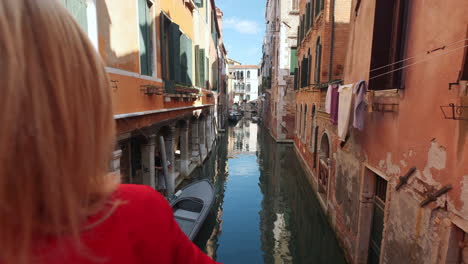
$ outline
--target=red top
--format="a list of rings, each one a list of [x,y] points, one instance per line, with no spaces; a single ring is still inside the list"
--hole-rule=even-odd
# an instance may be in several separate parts
[[[75,263],[124,264],[178,263],[189,264],[216,263],[207,256],[187,238],[173,218],[172,210],[167,201],[157,192],[148,186],[138,185],[121,185],[114,195],[114,199],[118,199],[124,201],[109,218],[91,230],[83,232],[81,237],[83,244],[87,247],[83,250],[71,250],[71,243],[63,241],[66,239],[53,239],[49,245],[40,247],[39,251],[43,253],[40,259],[49,264]]]

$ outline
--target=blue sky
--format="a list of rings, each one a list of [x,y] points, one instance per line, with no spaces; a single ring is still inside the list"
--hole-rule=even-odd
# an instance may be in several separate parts
[[[265,30],[265,26],[264,17],[266,1],[264,0],[215,0],[217,6],[221,9],[224,14],[223,21],[223,39],[228,53],[228,57],[244,64],[252,64],[256,65],[260,63],[262,52],[262,43]]]

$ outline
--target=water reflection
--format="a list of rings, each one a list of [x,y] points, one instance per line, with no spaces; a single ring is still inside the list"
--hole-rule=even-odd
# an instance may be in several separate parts
[[[217,147],[204,166],[195,173],[197,178],[210,178],[215,184],[217,195],[215,204],[195,242],[204,251],[218,261],[224,263],[345,263],[343,255],[320,207],[301,168],[291,145],[275,143],[265,130],[250,122],[242,120],[234,127],[230,128],[226,136],[220,138]]]

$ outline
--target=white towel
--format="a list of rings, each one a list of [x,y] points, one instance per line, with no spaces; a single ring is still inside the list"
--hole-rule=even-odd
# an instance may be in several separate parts
[[[327,91],[325,103],[325,109],[326,113],[330,114],[331,112],[331,97],[333,85],[329,85]]]
[[[338,121],[338,136],[341,141],[345,141],[346,136],[348,131],[350,117],[352,100],[353,90],[353,84],[341,85],[338,90],[339,94],[339,98]]]

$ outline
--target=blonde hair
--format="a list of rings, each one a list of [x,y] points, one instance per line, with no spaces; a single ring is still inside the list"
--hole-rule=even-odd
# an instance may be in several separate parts
[[[90,216],[101,210],[118,183],[106,173],[115,135],[109,84],[103,63],[85,34],[64,7],[55,0],[0,0],[0,229],[0,263],[30,263],[37,238],[52,235],[67,235],[79,240],[81,230]]]

